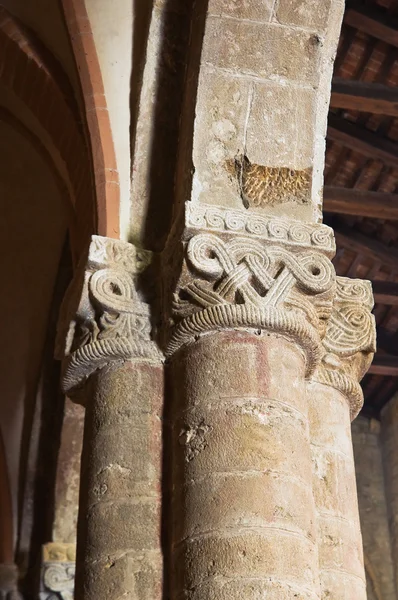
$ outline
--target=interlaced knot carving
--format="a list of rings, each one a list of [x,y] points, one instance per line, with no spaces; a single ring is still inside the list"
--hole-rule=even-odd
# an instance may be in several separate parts
[[[363,404],[363,393],[359,383],[371,364],[376,347],[376,336],[375,319],[371,312],[374,303],[371,285],[369,281],[355,280],[337,276],[337,284],[332,313],[329,320],[323,344],[325,352],[322,362],[314,374],[314,380],[331,386],[337,389],[346,396],[350,404],[352,419],[357,415]]]
[[[182,277],[180,290],[174,297],[174,316],[177,326],[170,347],[173,351],[191,335],[224,327],[252,327],[260,329],[270,329],[303,338],[312,360],[316,360],[323,322],[330,315],[335,276],[333,266],[328,258],[319,252],[310,249],[293,252],[275,244],[269,244],[248,238],[235,237],[226,241],[213,234],[200,233],[189,240],[186,250],[186,274]]]

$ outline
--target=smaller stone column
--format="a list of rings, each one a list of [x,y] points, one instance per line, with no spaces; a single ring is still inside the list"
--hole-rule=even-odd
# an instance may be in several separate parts
[[[370,366],[375,348],[375,321],[371,311],[373,304],[373,296],[370,282],[338,277],[335,300],[323,343],[325,353],[322,362],[307,385],[310,409],[310,429],[313,469],[313,486],[317,517],[318,542],[322,598],[332,598],[338,600],[366,600],[366,585],[356,486],[355,469],[351,436],[351,420],[358,414],[363,402],[363,394],[359,382]]]
[[[19,600],[20,596],[18,592],[18,571],[16,566],[13,561],[14,557],[13,513],[9,476],[2,434],[0,433],[0,600]]]
[[[386,405],[381,412],[381,430],[380,434],[382,449],[383,463],[385,479],[387,507],[391,539],[393,563],[394,567],[395,585],[398,591],[398,486],[398,394],[395,394]]]
[[[59,339],[65,339],[63,378],[65,391],[86,406],[86,410],[81,469],[77,545],[76,584],[75,600],[119,600],[126,597],[136,600],[161,600],[163,572],[161,544],[161,485],[163,374],[162,357],[151,337],[150,309],[142,299],[145,272],[151,255],[124,242],[93,236],[86,261],[81,267],[65,301],[62,322],[67,324]]]
[[[49,543],[43,546],[42,553],[42,562],[40,586],[39,600],[73,600],[74,594],[76,548],[74,544]]]

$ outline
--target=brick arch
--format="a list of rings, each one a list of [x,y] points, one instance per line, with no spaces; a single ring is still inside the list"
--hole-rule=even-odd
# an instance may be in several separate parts
[[[97,230],[97,214],[91,181],[91,170],[90,157],[83,130],[79,124],[79,114],[69,82],[61,67],[56,60],[28,30],[4,8],[0,6],[0,83],[17,96],[45,133],[42,142],[49,154],[53,156],[68,190],[68,197],[72,208],[73,220],[76,226],[71,228],[71,243],[76,257],[89,236]]]
[[[120,198],[119,175],[117,168],[112,132],[100,67],[90,23],[85,4],[85,0],[62,0],[63,10],[79,72],[85,105],[87,123],[89,128],[93,153],[94,172],[97,201],[98,223],[98,234],[118,238],[120,231],[119,217],[120,211]]]

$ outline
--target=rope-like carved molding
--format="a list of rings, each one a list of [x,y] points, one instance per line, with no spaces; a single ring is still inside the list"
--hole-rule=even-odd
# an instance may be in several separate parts
[[[311,224],[270,216],[264,216],[258,213],[245,210],[231,209],[215,206],[200,204],[191,201],[185,203],[185,223],[186,231],[191,232],[197,229],[218,232],[234,233],[265,240],[275,243],[281,242],[288,246],[302,248],[311,248],[318,250],[332,258],[335,253],[335,242],[333,230],[328,226],[320,224]]]
[[[92,373],[114,362],[134,359],[159,360],[160,353],[156,345],[151,339],[150,307],[140,299],[137,283],[140,275],[150,263],[151,256],[149,252],[137,249],[129,243],[99,236],[93,236],[89,248],[87,260],[80,267],[66,295],[61,312],[57,344],[57,357],[63,360],[63,390],[68,392],[81,385]]]
[[[182,271],[174,297],[172,316],[174,325],[167,350],[169,356],[184,345],[190,343],[202,334],[225,329],[243,328],[270,331],[291,337],[302,346],[307,356],[307,375],[312,374],[322,355],[321,337],[325,332],[325,324],[331,313],[335,286],[335,274],[331,261],[322,253],[311,248],[292,248],[281,241],[277,244],[261,239],[256,239],[232,235],[224,236],[211,233],[198,233],[184,243],[184,259]]]
[[[43,546],[43,559],[41,571],[40,600],[73,600],[74,595],[75,573],[76,548],[74,544],[50,543]]]
[[[371,312],[374,303],[371,285],[370,281],[357,280],[341,277],[337,277],[336,295],[334,301],[332,313],[329,320],[325,336],[323,340],[324,354],[322,362],[314,374],[313,380],[335,388],[345,396],[349,403],[352,420],[356,417],[363,405],[363,392],[359,383],[371,364],[376,347],[376,336],[375,319]]]

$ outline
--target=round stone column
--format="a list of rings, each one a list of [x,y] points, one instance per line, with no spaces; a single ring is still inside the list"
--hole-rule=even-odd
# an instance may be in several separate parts
[[[171,429],[171,490],[170,599],[175,600],[295,600],[320,600],[315,509],[312,490],[312,471],[306,378],[312,374],[321,357],[323,321],[331,313],[335,276],[329,257],[334,251],[333,234],[327,227],[198,205],[188,201],[186,208],[186,225],[181,246],[170,246],[163,265],[173,273],[180,267],[169,316],[172,323],[167,349],[170,365],[171,404],[168,413]]]
[[[387,504],[391,539],[392,553],[396,588],[398,589],[398,506],[398,401],[398,396],[394,395],[382,410],[381,417],[381,430],[380,434],[382,447],[383,464],[384,468]]]
[[[325,354],[321,363],[307,387],[309,405],[311,448],[313,467],[313,487],[317,519],[317,530],[322,598],[335,598],[341,600],[366,600],[366,581],[363,560],[362,538],[360,526],[354,460],[351,435],[351,419],[357,415],[363,403],[363,396],[359,381],[369,368],[375,349],[375,328],[374,319],[370,312],[373,306],[372,290],[369,282],[338,277],[334,305],[323,343]]]
[[[82,456],[77,543],[75,599],[80,600],[119,600],[126,597],[136,600],[162,600],[163,566],[161,544],[161,492],[163,373],[162,356],[151,338],[149,305],[142,301],[142,287],[148,287],[142,279],[150,258],[149,254],[127,243],[93,235],[86,262],[77,272],[63,307],[59,341],[67,340],[63,352],[63,383],[65,391],[76,401],[84,403],[86,409]]]
[[[163,366],[136,362],[128,362],[113,370],[103,369],[91,377],[88,387],[82,462],[78,528],[78,542],[76,588],[76,600],[117,600],[125,595],[138,600],[156,600],[162,598],[161,509],[161,467],[162,435],[161,418],[163,391]]]
[[[171,597],[175,600],[225,600],[266,598],[272,600],[291,599],[314,600],[319,598],[318,565],[308,421],[308,408],[305,390],[305,356],[300,346],[281,336],[259,332],[228,331],[203,337],[193,345],[180,350],[173,356],[171,368],[174,387],[173,414],[172,532]]]

